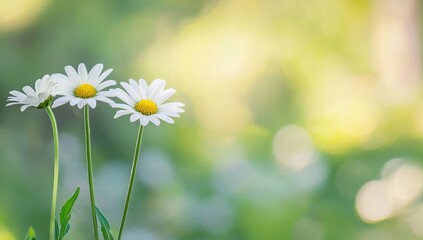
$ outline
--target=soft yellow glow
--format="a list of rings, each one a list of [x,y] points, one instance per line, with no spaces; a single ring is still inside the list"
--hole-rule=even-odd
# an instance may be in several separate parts
[[[415,112],[416,116],[411,118],[413,121],[414,119],[414,124],[410,126],[412,129],[416,129],[418,131],[411,131],[417,136],[412,136],[415,137],[423,138],[423,106],[422,101],[415,102],[419,105],[416,107]]]
[[[380,106],[377,104],[376,97],[373,91],[374,87],[370,79],[358,77],[342,77],[342,74],[329,77],[320,84],[315,86],[311,91],[310,95],[306,96],[306,123],[316,141],[316,143],[319,147],[331,152],[342,152],[367,141],[379,124],[380,120]]]
[[[50,0],[0,0],[0,31],[6,31],[23,28],[28,25],[36,19],[45,8]]]
[[[0,226],[0,239],[3,240],[16,240],[16,238],[7,228]]]
[[[90,84],[86,83],[83,83],[74,90],[74,95],[77,97],[86,99],[87,98],[91,98],[95,96],[97,92],[95,88]]]
[[[199,16],[188,21],[174,34],[164,38],[159,36],[150,49],[141,53],[134,67],[134,71],[144,75],[147,71],[152,75],[159,75],[173,80],[175,86],[186,95],[195,100],[192,110],[202,127],[203,135],[219,144],[228,144],[235,141],[235,136],[247,126],[252,123],[252,118],[246,97],[252,90],[253,83],[263,74],[273,48],[264,42],[269,38],[262,35],[262,19],[258,10],[262,4],[257,1],[242,1],[243,11],[232,11],[239,6],[239,1],[232,0],[216,2],[211,9],[207,9]]]
[[[144,115],[152,115],[157,113],[158,112],[158,108],[155,102],[149,99],[144,99],[135,104],[135,110],[136,110]]]
[[[394,210],[394,200],[392,196],[389,191],[388,187],[384,181],[378,180],[367,182],[362,188],[361,188],[357,196],[356,201],[356,208],[358,213],[362,220],[371,223],[379,222],[388,218],[393,214]]]
[[[279,130],[276,134],[273,141],[273,151],[276,158],[279,163],[285,166],[294,170],[298,170],[302,169],[310,164],[314,160],[315,154],[313,144],[308,134],[302,127],[294,125],[289,125],[291,126],[286,126]]]

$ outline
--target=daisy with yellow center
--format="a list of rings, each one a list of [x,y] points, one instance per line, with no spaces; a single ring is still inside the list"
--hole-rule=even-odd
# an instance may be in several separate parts
[[[164,80],[156,79],[149,86],[145,80],[141,79],[137,82],[130,78],[129,83],[121,82],[121,86],[125,89],[112,89],[111,92],[118,98],[125,103],[112,104],[112,108],[120,108],[115,115],[115,118],[130,114],[130,121],[133,122],[139,120],[141,125],[145,126],[150,122],[156,125],[159,125],[161,120],[171,124],[175,122],[172,118],[181,116],[179,114],[183,112],[184,104],[177,102],[163,103],[176,92],[174,89],[168,89],[164,90],[166,82]]]
[[[76,106],[80,109],[84,108],[84,123],[86,150],[86,154],[90,199],[92,220],[93,222],[94,240],[99,240],[97,221],[94,189],[93,176],[93,168],[91,154],[91,142],[90,133],[89,112],[89,108],[96,108],[97,100],[111,104],[115,103],[110,99],[111,93],[108,91],[104,91],[104,89],[117,83],[113,80],[108,80],[104,81],[108,75],[112,72],[111,68],[102,73],[103,65],[99,64],[95,65],[88,73],[85,65],[81,63],[78,67],[78,72],[70,66],[66,66],[65,69],[67,75],[59,74],[52,75],[53,79],[60,85],[56,95],[61,95],[63,96],[54,101],[52,107],[57,107],[69,102],[71,106]]]
[[[52,108],[57,107],[69,102],[71,106],[78,106],[81,110],[86,104],[92,108],[96,108],[97,100],[111,104],[115,103],[110,98],[109,100],[110,95],[109,91],[104,91],[105,88],[112,86],[117,83],[113,80],[108,80],[104,81],[108,75],[112,72],[111,68],[102,73],[103,65],[99,64],[95,65],[88,73],[85,65],[81,63],[78,67],[77,72],[72,66],[66,66],[65,69],[67,75],[59,74],[53,74],[52,76],[54,80],[59,84],[59,88],[57,94],[63,96],[54,101]]]
[[[118,235],[118,240],[121,240],[125,223],[134,182],[139,155],[144,127],[150,122],[156,125],[160,125],[160,120],[170,123],[174,123],[172,117],[179,117],[180,113],[184,112],[184,104],[177,102],[163,103],[176,92],[174,89],[168,89],[164,90],[166,82],[163,80],[155,79],[149,86],[144,79],[141,79],[137,82],[130,78],[129,83],[121,82],[121,86],[125,89],[114,89],[110,90],[113,94],[116,97],[123,101],[123,103],[112,104],[112,108],[117,108],[122,110],[118,110],[114,117],[115,118],[126,115],[130,115],[130,121],[132,122],[139,121],[140,123],[136,142],[136,146],[133,160],[126,199]]]

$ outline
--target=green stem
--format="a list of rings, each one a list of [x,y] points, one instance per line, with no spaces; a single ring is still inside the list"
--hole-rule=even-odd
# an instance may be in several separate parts
[[[84,108],[84,122],[85,134],[86,148],[86,152],[87,168],[88,172],[89,188],[90,194],[91,210],[93,223],[94,233],[95,240],[99,240],[98,234],[98,230],[96,214],[95,209],[95,198],[94,194],[93,175],[92,165],[91,152],[90,132],[89,115],[89,107],[87,104]]]
[[[53,132],[54,150],[54,177],[53,181],[52,202],[51,206],[50,223],[49,238],[50,240],[54,240],[55,222],[55,215],[57,196],[58,187],[59,169],[59,143],[58,134],[57,123],[54,115],[50,106],[46,108],[45,108],[49,116],[51,123]]]
[[[130,200],[134,181],[135,177],[138,160],[139,156],[140,148],[142,141],[142,136],[144,127],[140,124],[137,137],[135,151],[133,161],[129,183],[123,214],[119,230],[118,240],[120,240],[122,235],[125,222],[129,205]]]

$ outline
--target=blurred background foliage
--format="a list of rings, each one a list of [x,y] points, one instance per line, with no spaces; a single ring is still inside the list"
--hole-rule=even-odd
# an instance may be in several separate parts
[[[47,114],[32,108],[23,113],[16,107],[5,108],[8,92],[33,83],[45,74],[64,72],[64,65],[104,63],[106,68],[115,68],[110,78],[119,81],[143,78],[150,82],[156,78],[167,79],[167,86],[179,90],[172,100],[186,103],[186,111],[174,125],[148,126],[145,132],[138,177],[124,239],[231,239],[294,239],[299,240],[336,239],[388,240],[403,239],[423,239],[423,205],[421,199],[423,187],[423,123],[420,16],[421,6],[418,0],[164,0],[151,1],[123,0],[71,1],[35,0],[0,0],[0,97],[3,101],[0,108],[0,240],[23,239],[28,226],[34,226],[41,240],[47,238],[53,162],[52,134]],[[114,110],[103,104],[91,112],[96,196],[98,205],[108,217],[115,233],[120,220],[137,129],[127,118],[113,120]],[[91,229],[84,151],[82,110],[65,106],[55,110],[60,132],[61,173],[59,199],[61,203],[81,184],[81,193],[75,207],[69,239],[90,239]]]

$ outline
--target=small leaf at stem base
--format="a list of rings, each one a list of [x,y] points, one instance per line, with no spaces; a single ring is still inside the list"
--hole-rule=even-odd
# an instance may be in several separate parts
[[[28,229],[28,230],[25,240],[36,240],[36,236],[35,231],[32,226]]]
[[[96,213],[100,222],[101,226],[101,231],[103,235],[104,240],[114,240],[114,238],[110,229],[110,225],[107,219],[101,211],[96,207]]]
[[[71,212],[75,202],[79,194],[80,188],[78,185],[73,195],[65,202],[61,208],[60,215],[60,230],[56,232],[57,240],[62,240],[64,237],[68,232],[70,228],[70,226],[69,222],[71,218]],[[56,231],[58,227],[57,226]]]

